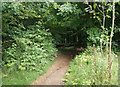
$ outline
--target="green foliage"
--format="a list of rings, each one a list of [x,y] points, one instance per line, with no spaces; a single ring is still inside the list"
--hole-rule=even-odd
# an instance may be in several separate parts
[[[54,8],[57,9],[58,9],[58,11],[57,15],[60,15],[64,17],[72,13],[75,14],[77,14],[82,13],[81,9],[77,9],[77,4],[67,3],[69,2],[65,3],[62,5],[57,5],[57,3],[54,3]]]
[[[3,76],[2,83],[3,81],[2,85],[24,85],[22,84],[27,85],[31,84],[31,81],[32,83],[35,79],[36,81],[36,78],[41,74],[39,72],[33,71],[28,71],[30,72],[24,71],[21,71],[17,72],[12,72],[8,74],[4,74],[4,72],[2,76]]]
[[[102,3],[96,3],[94,4],[90,3],[86,5],[85,3],[62,2],[55,3],[49,2],[39,3],[41,2],[3,2],[2,5],[2,35],[3,41],[2,39],[3,59],[2,57],[3,63],[2,61],[3,69],[8,73],[5,73],[5,75],[13,71],[38,71],[41,73],[43,73],[45,69],[45,65],[49,64],[49,62],[54,60],[56,55],[56,51],[55,44],[65,43],[74,44],[72,45],[86,46],[87,43],[93,44],[100,45],[100,42],[106,43],[109,39],[109,35],[111,28],[110,29],[111,23],[111,12],[112,10],[111,3],[104,3],[105,8],[106,20],[105,27],[99,24],[99,22],[101,23],[104,21],[102,20],[103,16],[100,11],[101,9],[102,11]],[[87,56],[86,54],[82,54],[75,59],[70,67],[74,66],[75,68],[75,72],[78,73],[76,70],[78,69],[77,65],[79,65],[76,61],[76,60],[82,62],[84,67],[88,67],[89,68],[85,63],[86,60],[91,62],[91,64],[94,60],[92,59],[92,55]],[[117,41],[118,42],[120,41],[119,36],[119,26],[120,28],[119,21],[120,20],[119,13],[120,13],[119,9],[119,5],[117,5],[116,8],[116,14],[117,14],[115,23],[116,27],[114,34],[113,41]],[[76,84],[86,84],[87,80],[82,83],[81,80],[84,78],[82,76],[79,81],[79,79],[76,80],[75,85]],[[93,84],[94,80],[91,80],[87,82],[90,84]],[[95,67],[93,65],[89,65],[90,67],[90,72],[92,72],[92,68],[91,67]],[[74,83],[74,79],[71,79],[70,84]],[[105,64],[101,62],[100,62],[100,64],[97,60],[98,66],[101,64]],[[104,60],[100,55],[100,61]],[[99,81],[100,85],[103,82]],[[102,29],[106,29],[103,32]],[[90,53],[91,55],[91,51],[87,51]],[[98,72],[102,72],[99,69]],[[89,77],[85,79],[89,79],[91,77]],[[82,68],[79,69],[84,71]],[[80,75],[78,74],[74,74],[75,75]],[[89,61],[89,57],[91,58]],[[78,64],[75,66],[73,65]],[[71,71],[72,74],[74,73]],[[86,72],[89,73],[87,70]]]
[[[90,47],[88,48],[90,49],[88,49],[84,52],[76,56],[71,63],[67,73],[66,74],[66,80],[65,78],[66,83],[64,84],[69,85],[107,85],[108,83],[108,58],[106,57],[102,58],[104,57],[102,57],[100,52],[97,52],[95,55],[97,56],[95,57],[94,57],[92,49],[94,48]],[[118,83],[117,84],[118,80],[118,58],[115,57],[113,64],[112,72],[112,76],[111,80],[112,79],[110,83],[112,85],[117,85]],[[96,61],[95,59],[96,58]]]
[[[48,4],[44,3],[41,3],[43,4],[37,3],[30,3],[28,4],[27,2],[23,3],[18,3],[12,2],[14,3],[8,2],[10,3],[3,3],[3,33],[2,31],[3,39],[3,63],[2,61],[3,69],[7,71],[8,71],[8,73],[12,71],[24,70],[29,71],[31,70],[38,71],[41,73],[45,70],[45,65],[46,65],[51,61],[55,60],[57,49],[56,49],[54,44],[54,40],[52,37],[52,35],[49,30],[51,30],[46,28],[45,29],[44,24],[45,24],[44,19],[48,13],[45,7],[40,9],[39,8],[39,7],[37,9],[33,6],[42,6],[42,5],[44,6]],[[43,13],[45,14],[40,13],[38,10],[44,10]],[[41,17],[41,15],[46,15],[41,19],[40,19]],[[38,19],[40,20],[35,20]],[[31,20],[31,24],[30,22]]]
[[[49,31],[44,29],[42,30],[40,30],[40,24],[36,24],[35,26],[30,26],[30,29],[26,30],[28,31],[23,32],[23,36],[15,38],[16,42],[16,44],[14,43],[12,43],[12,47],[9,47],[5,52],[5,57],[4,59],[6,60],[3,62],[7,62],[7,67],[10,68],[14,67],[13,70],[15,67],[15,70],[32,70],[41,71],[41,73],[44,67],[44,65],[48,64],[49,59],[50,60],[54,60],[56,49],[54,47],[56,46],[53,44],[53,40],[51,36],[51,33],[47,32]],[[7,60],[5,59],[6,58],[7,58]]]
[[[100,39],[101,35],[101,30],[99,29],[100,28],[95,27],[91,28],[87,30],[87,34],[89,35],[88,40],[92,42],[92,43],[96,43],[99,44],[101,37]]]

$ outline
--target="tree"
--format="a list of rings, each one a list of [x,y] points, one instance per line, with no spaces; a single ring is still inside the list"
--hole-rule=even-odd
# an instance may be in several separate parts
[[[112,17],[113,15],[112,20],[112,25],[110,37],[110,43],[109,41],[110,45],[109,52],[110,50],[109,55],[109,60],[108,58],[109,62],[109,81],[111,77],[111,75],[112,63],[114,58],[111,54],[111,49],[112,43],[111,45],[112,40],[114,27],[115,17],[115,0],[113,0],[113,12]]]

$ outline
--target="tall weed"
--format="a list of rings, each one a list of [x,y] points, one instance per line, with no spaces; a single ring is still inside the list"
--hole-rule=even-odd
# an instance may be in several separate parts
[[[74,58],[69,67],[68,72],[66,74],[66,80],[65,78],[66,83],[64,84],[69,85],[107,85],[109,84],[108,77],[109,76],[108,73],[108,58],[106,56],[102,57],[100,51],[99,53],[99,48],[97,48],[95,54],[93,54],[93,50],[92,50],[93,48],[92,47],[88,47],[88,48],[85,52],[81,53]],[[110,83],[112,85],[117,85],[118,83],[118,61],[117,57],[115,57],[113,63],[112,73],[112,77]]]

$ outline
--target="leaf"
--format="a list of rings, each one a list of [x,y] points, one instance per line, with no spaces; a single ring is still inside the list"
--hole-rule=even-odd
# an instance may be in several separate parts
[[[95,11],[93,10],[91,11],[88,12],[90,13],[95,13]]]
[[[20,70],[25,70],[25,67],[23,67],[20,65],[18,66]]]
[[[101,20],[98,15],[97,18],[101,23]]]
[[[120,1],[118,3],[120,6]]]
[[[116,12],[117,15],[119,15],[119,12]]]
[[[107,15],[106,16],[107,18],[111,18],[111,16]]]
[[[96,8],[97,4],[95,4],[97,3],[93,4],[94,10]]]

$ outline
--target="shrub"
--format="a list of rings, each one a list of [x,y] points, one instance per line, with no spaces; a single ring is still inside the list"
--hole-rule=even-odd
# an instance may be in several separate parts
[[[4,60],[3,63],[3,68],[5,67],[9,69],[9,71],[18,70],[35,70],[41,72],[44,70],[44,66],[47,64],[48,64],[49,61],[53,61],[55,58],[56,51],[57,51],[54,44],[54,40],[51,35],[51,34],[48,29],[41,28],[40,21],[35,24],[37,25],[33,25],[29,26],[27,30],[22,32],[22,33],[21,37],[15,37],[15,42],[11,44],[13,45],[4,51],[6,52],[3,53],[4,57],[3,55]]]

